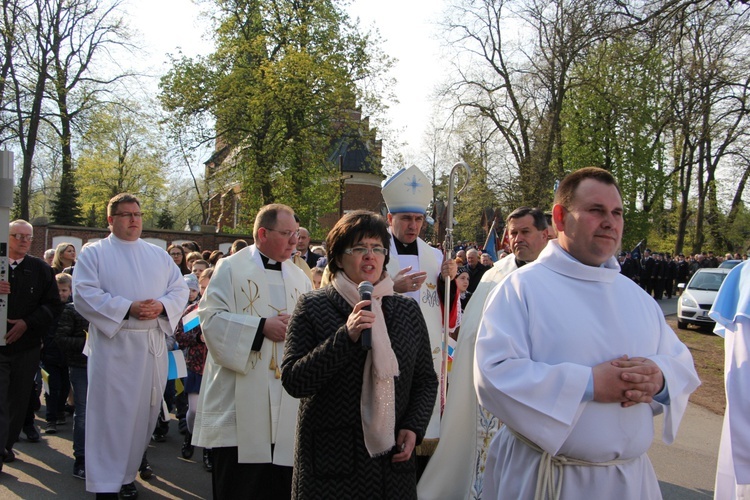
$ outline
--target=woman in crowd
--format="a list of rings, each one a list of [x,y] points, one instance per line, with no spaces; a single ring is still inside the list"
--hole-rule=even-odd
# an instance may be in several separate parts
[[[72,243],[64,242],[57,245],[52,263],[52,267],[56,275],[57,274],[61,273],[67,268],[74,266],[76,257],[76,251],[74,246]]]
[[[55,253],[55,249],[50,248],[50,249],[45,250],[44,255],[44,260],[50,267],[53,265],[53,261]]]
[[[181,244],[181,246],[185,249],[186,253],[196,252],[200,253],[201,251],[200,247],[196,241],[186,241]]]
[[[224,256],[223,252],[222,252],[218,250],[213,250],[215,251],[212,251],[208,260],[210,267],[216,267],[217,264],[220,259]]]
[[[300,403],[294,464],[293,497],[297,499],[342,498],[416,498],[415,446],[421,441],[435,402],[437,383],[426,325],[416,301],[393,293],[393,282],[385,270],[390,239],[385,220],[373,212],[355,211],[341,218],[327,237],[328,269],[332,276],[330,286],[302,295],[288,324],[285,354],[282,366],[282,383],[289,394],[302,399]],[[358,285],[366,280],[375,285],[371,300],[360,300]],[[363,347],[363,336],[371,341],[371,350]]]
[[[489,267],[493,266],[493,262],[491,256],[487,253],[482,253],[480,259],[481,264]]]
[[[457,291],[459,295],[461,307],[459,314],[466,308],[470,295],[468,292],[469,282],[470,284],[469,270],[468,266],[463,266],[458,269],[457,275],[455,280]],[[457,326],[460,325],[460,318],[457,323]]]
[[[175,263],[180,269],[180,270],[183,275],[190,274],[191,271],[187,265],[186,256],[184,248],[180,245],[170,245],[167,249],[167,251]]]

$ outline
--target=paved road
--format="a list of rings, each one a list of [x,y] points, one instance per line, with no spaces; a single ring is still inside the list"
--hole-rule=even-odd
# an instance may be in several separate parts
[[[94,495],[85,491],[85,482],[72,476],[72,422],[69,418],[69,423],[58,427],[59,433],[53,436],[43,436],[39,443],[28,443],[23,438],[14,448],[18,457],[15,462],[4,465],[0,478],[0,499],[54,499],[69,500],[87,498],[93,499]],[[149,460],[156,475],[150,481],[136,480],[140,499],[211,499],[211,475],[204,470],[202,463],[202,451],[199,447],[191,460],[182,459],[180,451],[183,436],[178,434],[176,422],[172,421],[166,443],[150,443],[148,451]],[[44,425],[41,420],[37,418],[37,425]]]
[[[649,453],[659,479],[663,495],[666,500],[694,500],[712,498],[722,417],[700,407],[690,405],[683,421],[676,441],[669,447],[661,441],[661,417],[657,417],[654,443]],[[51,437],[44,436],[40,443],[29,443],[23,440],[17,444],[18,460],[11,464],[5,464],[0,479],[0,499],[70,499],[93,498],[93,494],[86,494],[84,481],[72,477],[72,422],[60,427],[60,433]],[[170,432],[165,443],[150,443],[148,454],[156,475],[148,482],[137,479],[141,500],[162,498],[197,499],[211,499],[211,475],[203,470],[201,459],[201,450],[197,449],[192,461],[180,457],[181,436],[176,431],[176,423],[172,422]],[[676,312],[676,299],[659,301],[666,316]]]

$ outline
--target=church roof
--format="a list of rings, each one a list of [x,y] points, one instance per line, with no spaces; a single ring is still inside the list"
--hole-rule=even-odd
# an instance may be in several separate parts
[[[343,172],[377,173],[375,167],[377,163],[375,158],[366,145],[360,138],[343,137],[335,141],[333,151],[329,157],[329,161],[338,163],[340,156],[343,156]]]

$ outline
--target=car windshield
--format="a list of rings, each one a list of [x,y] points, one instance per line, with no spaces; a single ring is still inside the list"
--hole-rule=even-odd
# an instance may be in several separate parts
[[[742,262],[743,261],[737,260],[729,260],[722,262],[719,266],[719,268],[728,268],[730,269],[736,266]]]
[[[718,291],[726,275],[722,273],[713,273],[707,272],[705,273],[699,273],[694,276],[690,283],[689,287],[690,289],[710,291]]]

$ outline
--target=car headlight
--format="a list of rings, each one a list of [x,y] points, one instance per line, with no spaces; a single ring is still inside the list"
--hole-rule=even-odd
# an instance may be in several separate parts
[[[681,304],[686,307],[690,307],[697,308],[698,306],[695,300],[694,300],[688,295],[683,295],[681,299]]]

